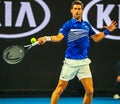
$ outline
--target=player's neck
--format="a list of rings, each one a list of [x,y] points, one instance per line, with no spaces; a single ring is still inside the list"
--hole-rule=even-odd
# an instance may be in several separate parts
[[[82,20],[82,18],[74,18],[73,16],[74,19],[81,22]]]

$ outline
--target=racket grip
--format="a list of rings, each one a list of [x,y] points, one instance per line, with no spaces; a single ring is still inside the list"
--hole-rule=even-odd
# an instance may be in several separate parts
[[[31,45],[34,46],[38,45],[38,41],[36,41],[36,42]]]

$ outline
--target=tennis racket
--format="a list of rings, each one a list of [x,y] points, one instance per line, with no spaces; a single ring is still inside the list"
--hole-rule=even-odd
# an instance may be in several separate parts
[[[36,41],[36,42],[31,44],[22,46],[23,45],[14,45],[8,46],[8,47],[4,49],[3,54],[4,55],[2,55],[5,62],[9,64],[16,64],[22,61],[27,51],[31,49],[33,47],[37,45],[38,45],[38,41]]]

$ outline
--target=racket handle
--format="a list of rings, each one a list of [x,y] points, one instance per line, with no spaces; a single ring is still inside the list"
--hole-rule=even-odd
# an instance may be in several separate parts
[[[36,43],[32,43],[32,46],[34,46],[38,45],[38,41],[34,42]]]

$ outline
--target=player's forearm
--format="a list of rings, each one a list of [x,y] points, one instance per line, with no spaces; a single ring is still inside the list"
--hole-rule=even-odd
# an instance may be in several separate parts
[[[64,37],[64,35],[60,34],[52,36],[46,36],[38,38],[38,44],[43,44],[47,42],[60,42]]]
[[[104,40],[105,34],[104,36],[104,32],[99,32],[101,33],[96,34],[93,39],[95,42],[98,42],[102,40],[103,38]]]
[[[62,39],[57,36],[50,36],[51,40],[51,42],[60,42]]]
[[[64,37],[64,35],[60,33],[57,35],[50,36],[51,40],[51,42],[60,42]]]
[[[92,36],[91,36],[94,41],[97,42],[101,41],[103,39],[105,39],[103,38],[107,35],[111,33],[110,32],[109,30],[104,30],[104,31]]]
[[[46,42],[60,42],[62,39],[57,36],[45,36],[43,37]]]

